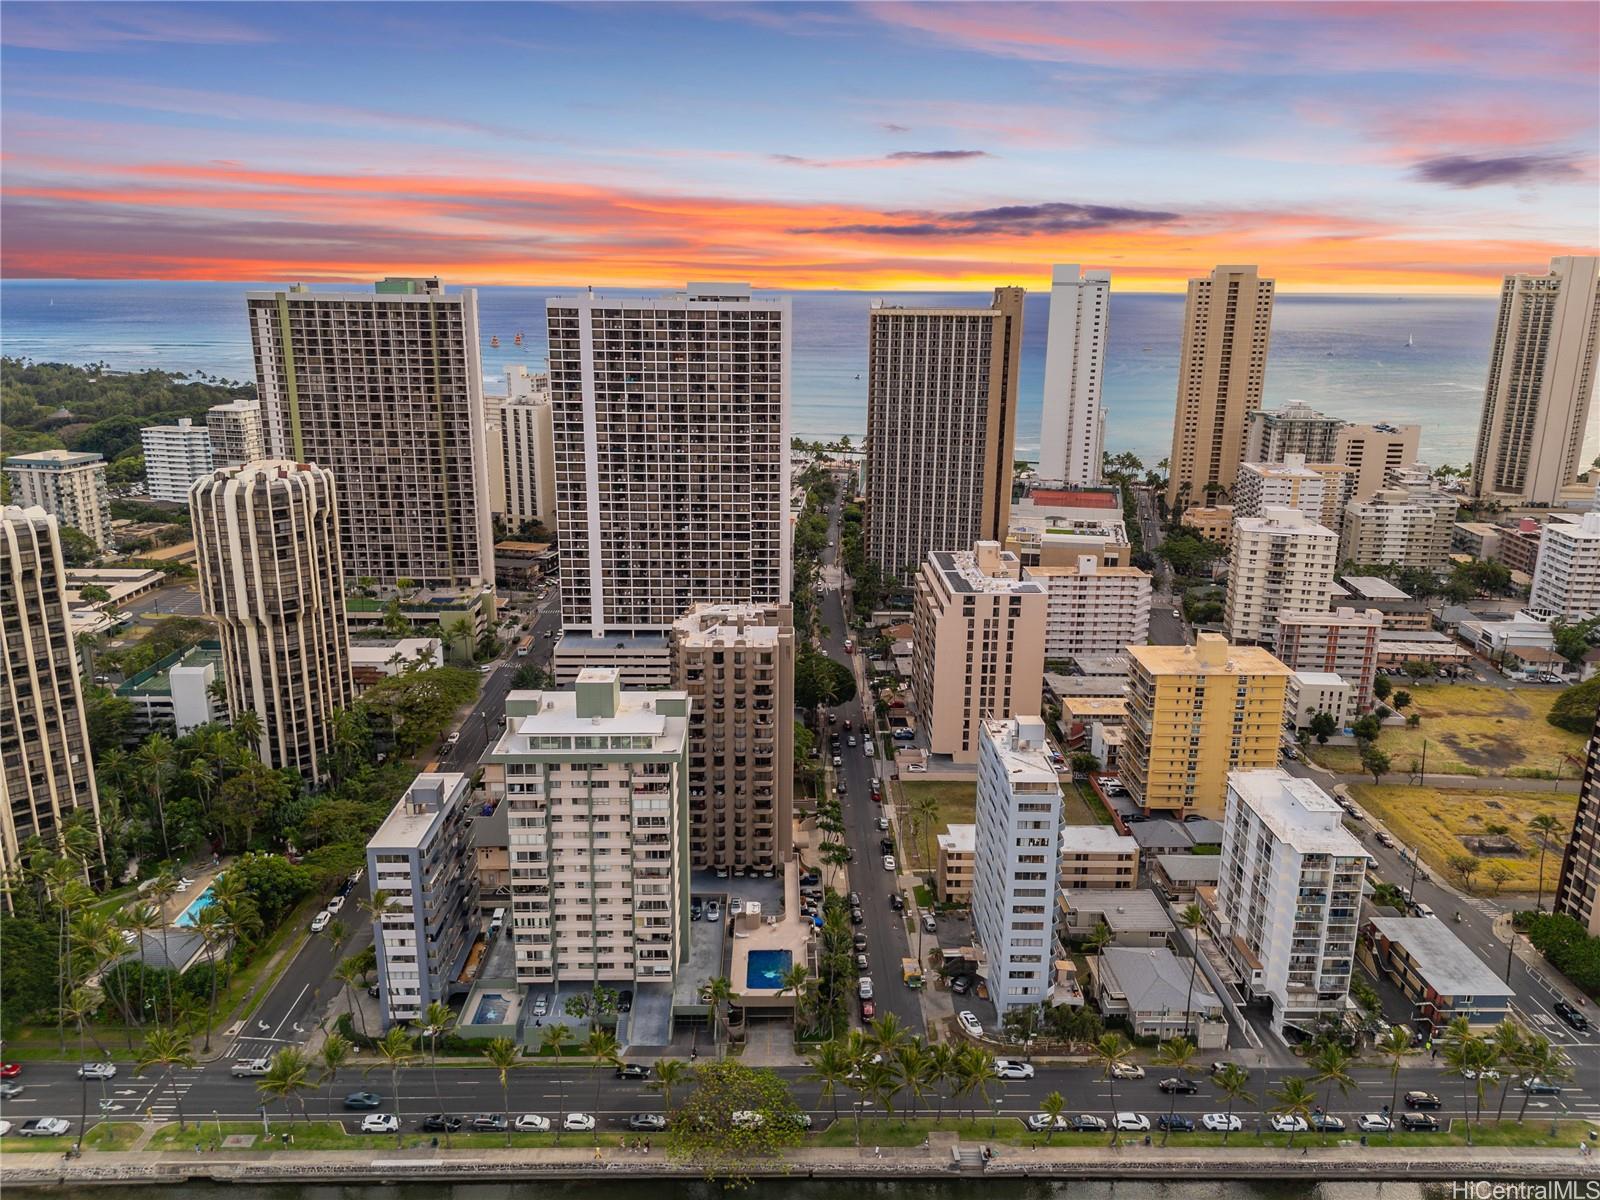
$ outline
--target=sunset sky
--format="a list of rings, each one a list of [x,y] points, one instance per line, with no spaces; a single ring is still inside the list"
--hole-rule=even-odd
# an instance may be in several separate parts
[[[1073,4],[187,5],[4,3],[0,269],[6,277],[366,280],[388,273],[441,273],[452,283],[679,285],[692,279],[738,279],[769,287],[881,289],[1045,284],[1052,261],[1111,268],[1119,290],[1169,290],[1218,263],[1256,263],[1287,291],[1491,290],[1505,271],[1541,269],[1553,253],[1595,253],[1600,215],[1597,83],[1600,7],[1593,4]]]

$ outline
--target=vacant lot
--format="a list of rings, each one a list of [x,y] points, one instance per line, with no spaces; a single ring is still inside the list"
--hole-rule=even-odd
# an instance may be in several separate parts
[[[1547,724],[1546,718],[1559,690],[1513,689],[1455,685],[1421,685],[1407,688],[1413,699],[1405,713],[1417,712],[1423,719],[1417,728],[1386,727],[1377,745],[1389,755],[1395,772],[1409,771],[1413,759],[1421,763],[1424,739],[1427,743],[1426,766],[1428,774],[1496,775],[1524,775],[1531,778],[1554,778],[1559,763],[1562,777],[1572,778],[1577,768],[1562,755],[1582,756],[1585,739]],[[1359,752],[1353,747],[1313,747],[1313,758],[1331,769],[1344,772],[1360,772]]]
[[[976,795],[976,782],[952,781],[901,781],[898,786],[903,849],[910,848],[913,865],[930,870],[937,861],[937,837],[949,824],[974,823]],[[921,832],[921,827],[915,824],[918,806],[931,800],[936,810],[925,837],[912,835],[912,831]]]
[[[1472,882],[1472,891],[1489,895],[1499,890],[1488,874],[1489,863],[1501,862],[1511,874],[1501,885],[1506,891],[1534,893],[1538,885],[1539,847],[1527,824],[1534,816],[1548,812],[1559,824],[1544,861],[1545,889],[1547,896],[1559,875],[1563,846],[1576,810],[1576,796],[1550,792],[1456,792],[1428,787],[1358,785],[1349,789],[1360,805],[1379,819],[1407,846],[1420,846],[1423,858],[1431,869],[1459,884],[1447,865],[1449,857],[1470,852],[1462,837],[1506,837],[1516,844],[1512,851],[1479,855],[1482,865]]]

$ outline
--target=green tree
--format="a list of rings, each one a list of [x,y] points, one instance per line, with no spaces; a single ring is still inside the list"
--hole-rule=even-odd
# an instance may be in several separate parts
[[[515,1067],[520,1057],[520,1049],[512,1039],[501,1037],[490,1040],[484,1051],[485,1056],[497,1072],[502,1088],[502,1109],[507,1119],[506,1136],[506,1146],[511,1145],[509,1101],[509,1071]]]
[[[1554,815],[1547,813],[1539,813],[1529,820],[1528,825],[1539,847],[1538,887],[1535,912],[1541,912],[1544,877],[1545,858],[1552,839],[1561,833],[1561,824]]]
[[[1481,866],[1480,860],[1472,854],[1454,854],[1447,857],[1446,864],[1450,871],[1459,878],[1463,886],[1470,892],[1472,879]]]
[[[1116,1097],[1116,1070],[1127,1061],[1133,1047],[1121,1033],[1104,1033],[1092,1047],[1091,1058],[1101,1069],[1102,1078],[1108,1083],[1110,1094],[1110,1107],[1113,1113],[1117,1110]],[[1115,1146],[1119,1140],[1119,1132],[1113,1123],[1111,1145]]]
[[[1330,1111],[1331,1095],[1334,1088],[1338,1089],[1342,1096],[1346,1096],[1358,1086],[1350,1071],[1352,1055],[1336,1042],[1321,1045],[1310,1059],[1313,1083],[1324,1087],[1322,1108],[1324,1112]]]
[[[1559,1084],[1570,1080],[1573,1076],[1564,1055],[1543,1034],[1532,1034],[1525,1041],[1516,1061],[1519,1075],[1524,1079],[1539,1078],[1551,1083]],[[1516,1118],[1517,1124],[1522,1125],[1532,1093],[1524,1088],[1522,1102]]]
[[[415,1060],[415,1053],[411,1039],[406,1030],[395,1025],[375,1044],[374,1049],[382,1064],[390,1071],[392,1093],[397,1120],[401,1117],[401,1096],[399,1077],[401,1071],[410,1067]],[[403,1147],[403,1138],[398,1127],[396,1133],[397,1148]]]
[[[668,1154],[673,1160],[699,1168],[708,1180],[721,1180],[730,1186],[748,1183],[751,1164],[778,1156],[799,1143],[803,1126],[801,1112],[783,1079],[771,1070],[751,1068],[734,1059],[700,1062],[694,1070],[694,1084],[680,1108],[672,1114],[668,1134]]]
[[[705,990],[706,997],[711,1007],[714,1034],[718,1058],[722,1057],[725,1038],[728,1032],[728,1008],[741,997],[733,989],[731,982],[725,977],[718,977],[711,980]]]
[[[1333,715],[1324,711],[1320,711],[1313,714],[1309,723],[1309,731],[1315,737],[1319,744],[1325,745],[1331,736],[1339,732],[1339,723]]]
[[[292,1122],[292,1105],[298,1103],[304,1120],[309,1126],[309,1116],[306,1110],[303,1093],[314,1087],[310,1074],[310,1061],[302,1049],[292,1046],[287,1046],[278,1050],[272,1058],[267,1073],[257,1079],[256,1087],[263,1096],[281,1102],[284,1106],[287,1119]]]
[[[1236,1105],[1242,1100],[1247,1102],[1252,1098],[1249,1089],[1249,1077],[1245,1070],[1236,1064],[1228,1063],[1214,1076],[1213,1083],[1219,1092],[1227,1098],[1225,1113],[1227,1119],[1224,1130],[1223,1145],[1226,1145],[1231,1133],[1232,1118]]]
[[[354,1048],[350,1040],[336,1031],[327,1035],[319,1052],[320,1068],[318,1083],[327,1087],[327,1118],[332,1120],[332,1093],[340,1070],[349,1064],[353,1056]]]
[[[662,1094],[664,1107],[670,1112],[673,1107],[672,1099],[674,1090],[689,1082],[691,1071],[690,1064],[680,1059],[661,1059],[655,1065],[654,1078],[647,1086],[652,1090],[658,1091]]]
[[[1392,707],[1398,710],[1402,710],[1409,706],[1412,702],[1412,696],[1410,692],[1405,690],[1399,690],[1394,693],[1391,701]]]
[[[135,1074],[142,1074],[152,1066],[161,1068],[162,1081],[172,1092],[180,1123],[180,1131],[187,1128],[182,1104],[182,1092],[172,1086],[172,1073],[175,1067],[192,1068],[196,1060],[190,1040],[175,1030],[167,1027],[157,1027],[148,1031],[135,1059]]]
[[[1600,673],[1593,678],[1566,689],[1557,696],[1546,719],[1551,724],[1572,733],[1587,735],[1593,727],[1595,711],[1600,708]]]
[[[1370,743],[1363,746],[1360,752],[1360,761],[1364,770],[1373,775],[1375,784],[1380,783],[1383,775],[1389,772],[1391,765],[1390,756]]]
[[[1180,1078],[1187,1078],[1190,1065],[1197,1051],[1196,1045],[1186,1037],[1180,1036],[1162,1042],[1158,1047],[1154,1060],[1157,1065],[1178,1070]],[[1178,1092],[1174,1090],[1170,1095],[1168,1121],[1167,1128],[1163,1130],[1162,1146],[1166,1145],[1170,1137],[1171,1127],[1171,1119],[1175,1112]]]
[[[594,1060],[595,1077],[594,1110],[597,1114],[601,1085],[607,1068],[616,1069],[622,1061],[619,1056],[620,1048],[618,1041],[609,1031],[597,1025],[592,1025],[584,1044],[584,1052]],[[597,1120],[595,1131],[595,1141],[598,1145],[599,1129]]]
[[[853,1065],[844,1042],[835,1039],[821,1043],[811,1054],[808,1059],[811,1069],[808,1077],[821,1085],[820,1096],[831,1101],[834,1121],[839,1120],[838,1091],[848,1085],[853,1069]]]
[[[1307,1080],[1298,1076],[1289,1076],[1283,1080],[1282,1085],[1269,1093],[1277,1102],[1270,1110],[1275,1114],[1307,1121],[1315,1104],[1315,1092]],[[1292,1149],[1297,1133],[1291,1129],[1287,1146]]]

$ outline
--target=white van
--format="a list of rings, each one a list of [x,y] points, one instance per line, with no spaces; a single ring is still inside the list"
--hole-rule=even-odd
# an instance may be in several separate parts
[[[499,933],[503,929],[505,914],[505,908],[495,908],[492,913],[488,932],[491,937]]]

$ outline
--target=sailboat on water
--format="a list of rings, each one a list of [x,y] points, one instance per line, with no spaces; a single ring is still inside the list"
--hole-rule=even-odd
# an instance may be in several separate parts
[[[1414,348],[1414,337],[1408,333],[1408,338],[1406,344],[1406,348]]]

